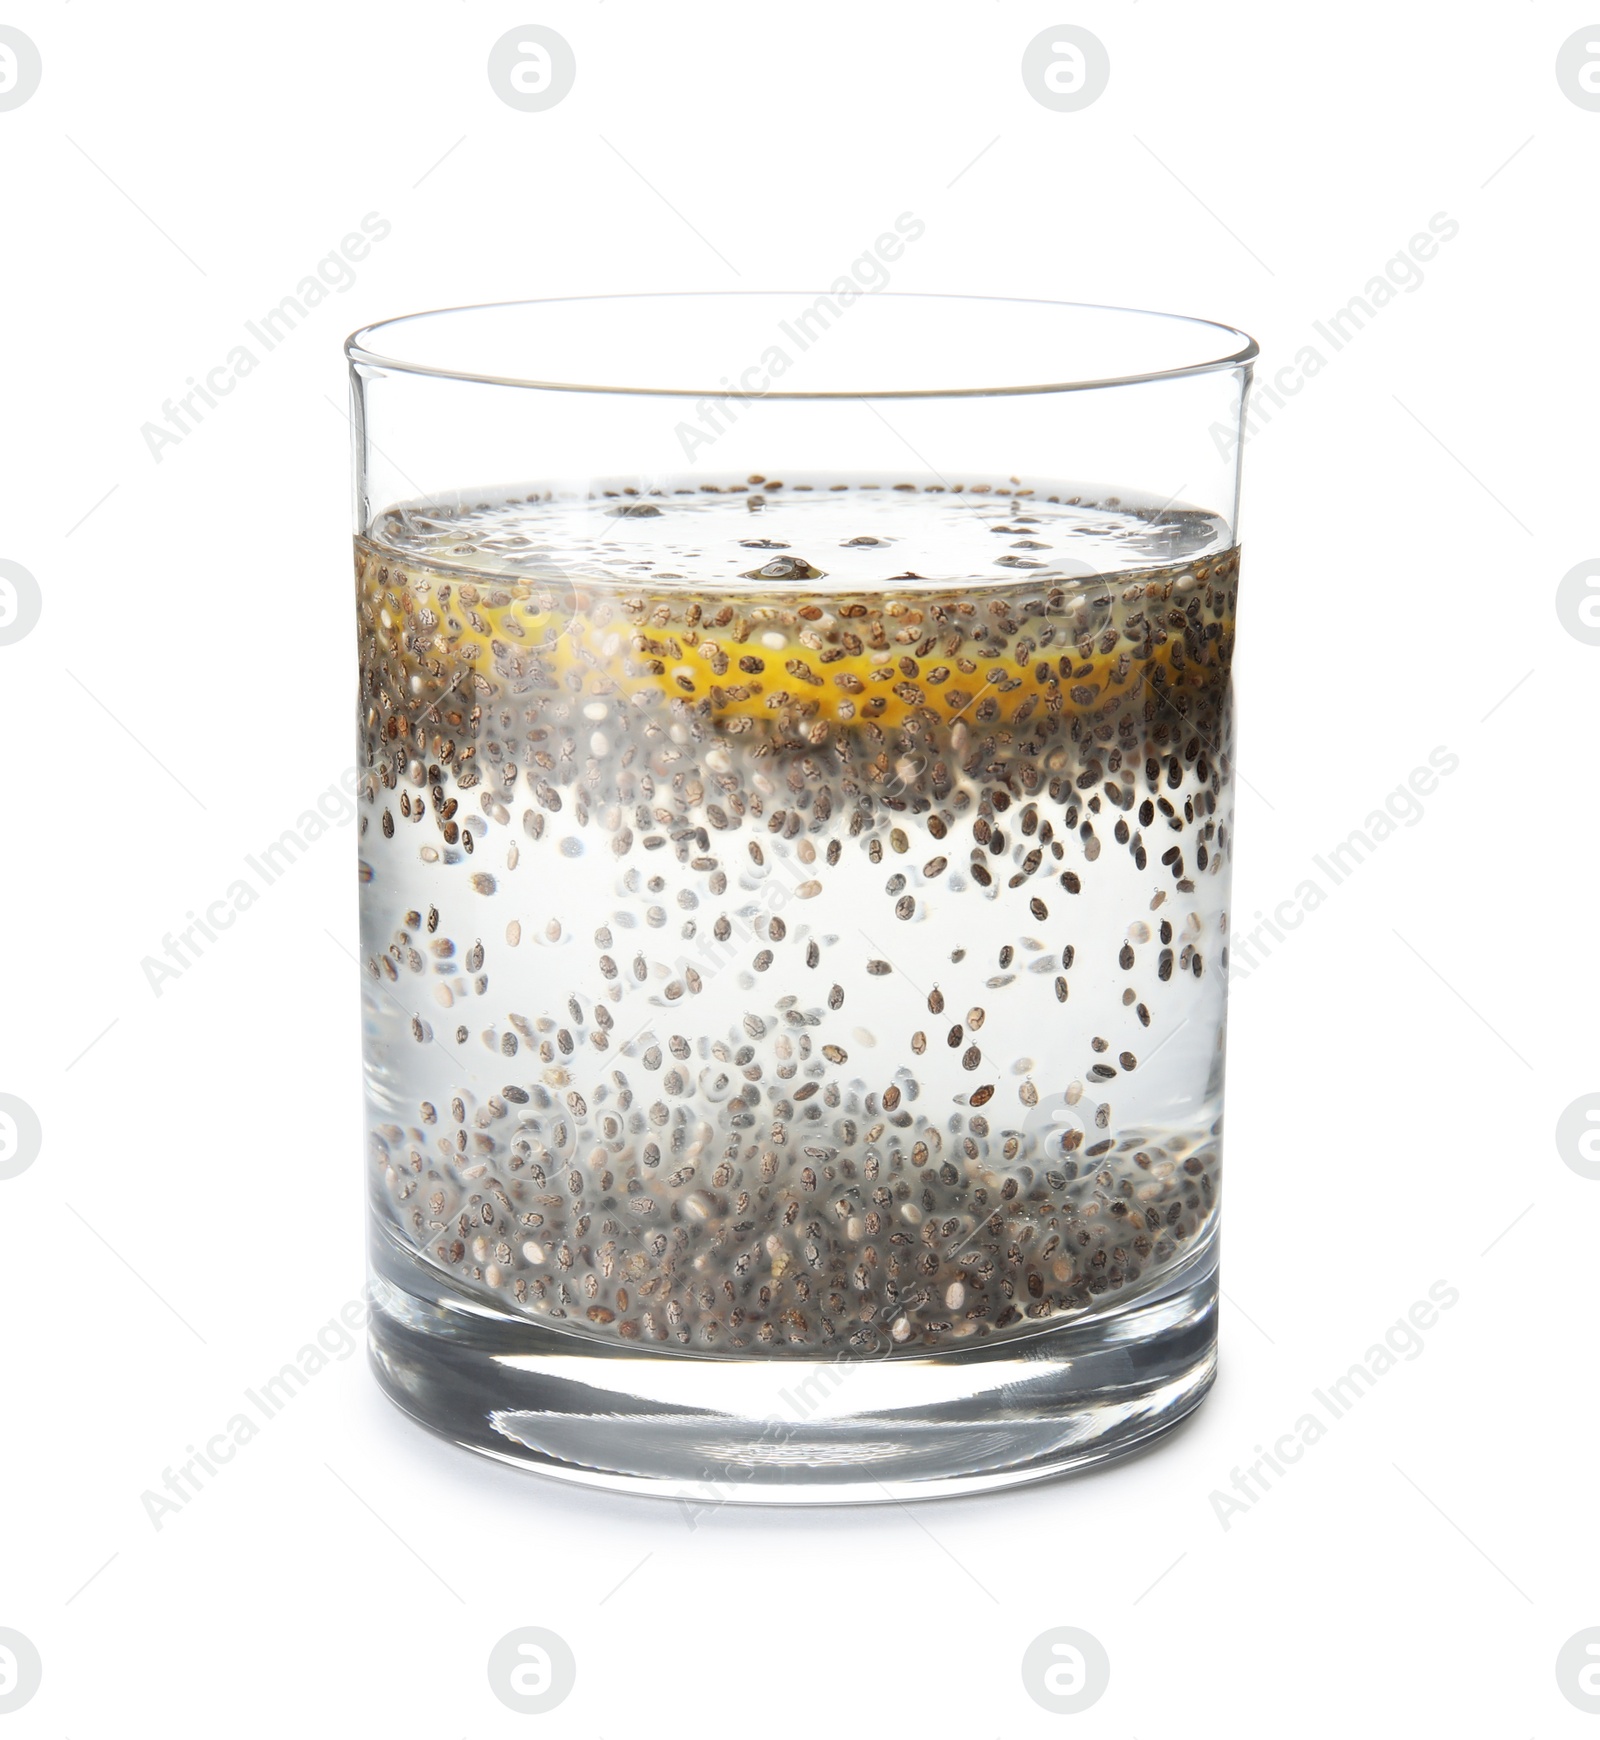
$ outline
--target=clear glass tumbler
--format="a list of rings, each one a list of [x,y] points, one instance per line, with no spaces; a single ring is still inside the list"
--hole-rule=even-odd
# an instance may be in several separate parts
[[[580,1482],[702,1501],[835,1502],[963,1493],[1025,1481],[1132,1450],[1192,1411],[1213,1379],[1234,757],[1230,667],[1236,612],[1238,457],[1253,341],[1206,321],[1040,301],[856,293],[842,281],[830,293],[596,297],[434,312],[373,325],[349,340],[357,441],[361,909],[375,1368],[389,1396],[421,1422],[473,1450]]]

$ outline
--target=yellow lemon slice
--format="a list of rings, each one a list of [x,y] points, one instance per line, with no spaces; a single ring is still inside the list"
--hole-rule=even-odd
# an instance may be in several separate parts
[[[364,667],[382,673],[389,706],[406,716],[456,697],[457,706],[554,690],[602,697],[651,695],[689,704],[732,734],[775,725],[814,744],[867,723],[888,729],[921,722],[1023,725],[1040,713],[1093,715],[1152,689],[1166,693],[1214,686],[1227,672],[1233,643],[1238,549],[1176,567],[1069,584],[1038,580],[960,589],[846,594],[675,589],[463,577],[360,544],[356,555]]]

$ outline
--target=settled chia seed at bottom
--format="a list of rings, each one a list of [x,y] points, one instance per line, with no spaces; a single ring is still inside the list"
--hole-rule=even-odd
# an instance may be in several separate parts
[[[595,1337],[691,1351],[822,1357],[870,1349],[914,1353],[1025,1332],[1146,1289],[1208,1232],[1217,1207],[1232,796],[1231,660],[1239,552],[1205,515],[1101,504],[1048,484],[929,489],[761,479],[562,504],[542,500],[387,515],[355,551],[360,616],[362,908],[373,1207],[392,1236],[491,1306]]]

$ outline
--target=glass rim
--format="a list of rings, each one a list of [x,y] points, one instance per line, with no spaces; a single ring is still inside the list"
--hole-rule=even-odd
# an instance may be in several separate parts
[[[693,399],[821,401],[979,398],[1089,391],[1182,379],[1246,367],[1260,354],[1258,342],[1239,328],[1203,317],[1095,303],[966,293],[880,290],[867,292],[873,301],[975,303],[995,307],[1047,308],[1083,314],[1106,314],[1190,327],[1232,342],[1232,347],[1182,364],[1104,376],[1058,379],[989,386],[798,390],[775,387],[743,391],[729,386],[672,387],[608,384],[478,372],[409,359],[378,347],[379,336],[397,328],[501,309],[527,309],[613,302],[666,304],[679,300],[719,300],[749,303],[765,299],[830,296],[835,293],[825,289],[614,292],[545,298],[518,298],[486,303],[448,306],[391,317],[362,326],[345,338],[344,351],[351,368],[497,387],[544,391]]]

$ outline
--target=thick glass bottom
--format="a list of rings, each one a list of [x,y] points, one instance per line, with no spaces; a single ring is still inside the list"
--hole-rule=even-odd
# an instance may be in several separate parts
[[[1217,1244],[1210,1236],[1148,1291],[1083,1318],[1000,1342],[934,1354],[823,1360],[705,1356],[604,1344],[495,1311],[433,1270],[380,1225],[374,1229],[370,1349],[378,1379],[391,1400],[422,1424],[467,1449],[568,1481],[714,1507],[719,1504],[844,1504],[957,1496],[1032,1482],[1122,1457],[1169,1431],[1200,1403],[1215,1377]]]

